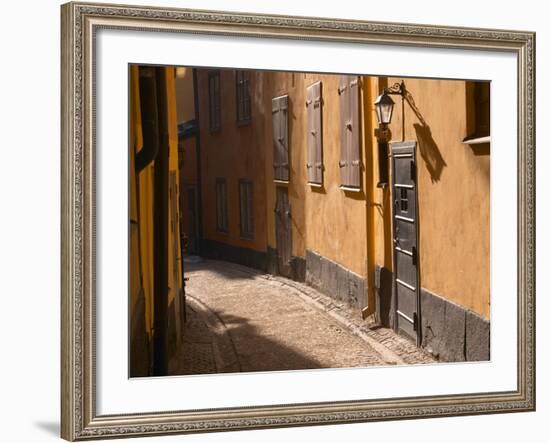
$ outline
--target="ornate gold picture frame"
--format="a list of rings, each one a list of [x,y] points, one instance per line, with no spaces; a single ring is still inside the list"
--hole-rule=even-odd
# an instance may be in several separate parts
[[[112,437],[137,436],[328,424],[527,411],[535,410],[535,34],[531,32],[464,28],[312,18],[81,3],[77,2],[62,5],[62,116],[62,174],[61,181],[62,297],[61,436],[70,441]],[[504,391],[373,399],[196,409],[176,411],[168,409],[144,413],[129,410],[119,414],[101,415],[97,414],[96,338],[96,250],[101,247],[96,236],[96,188],[98,177],[96,166],[96,33],[101,29],[134,32],[180,33],[234,37],[253,37],[320,42],[391,45],[437,49],[467,49],[514,54],[517,58],[517,197],[517,291],[517,321],[517,389]]]

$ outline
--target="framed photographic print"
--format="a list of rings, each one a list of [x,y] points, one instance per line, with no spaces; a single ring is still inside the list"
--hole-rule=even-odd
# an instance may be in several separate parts
[[[68,440],[358,422],[535,410],[535,258],[534,33],[526,32],[82,3],[62,5],[62,437]]]

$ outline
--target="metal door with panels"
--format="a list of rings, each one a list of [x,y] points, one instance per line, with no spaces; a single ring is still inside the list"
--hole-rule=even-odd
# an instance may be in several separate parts
[[[420,298],[419,257],[418,244],[418,223],[416,169],[416,141],[391,143],[392,163],[392,186],[394,206],[393,211],[393,285],[395,297],[395,328],[399,333],[404,334],[415,340],[417,345],[421,345]]]

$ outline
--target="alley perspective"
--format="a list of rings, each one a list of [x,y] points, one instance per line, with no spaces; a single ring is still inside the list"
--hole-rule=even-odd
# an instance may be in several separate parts
[[[380,366],[490,360],[490,82],[213,68],[130,65],[129,210],[129,373],[130,377]]]

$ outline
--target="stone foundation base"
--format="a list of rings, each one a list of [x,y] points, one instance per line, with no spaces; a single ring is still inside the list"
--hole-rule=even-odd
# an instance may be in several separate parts
[[[326,258],[310,250],[306,250],[305,269],[305,281],[311,286],[337,300],[345,303],[355,309],[361,309],[367,306],[367,283],[366,279],[352,272],[341,265]]]
[[[490,357],[490,322],[471,311],[423,288],[421,288],[421,308],[422,346],[443,361],[488,361]],[[392,272],[385,268],[377,266],[375,272],[376,308],[378,321],[384,326],[394,327],[395,298],[393,292]]]

